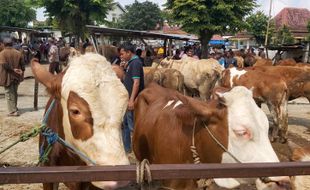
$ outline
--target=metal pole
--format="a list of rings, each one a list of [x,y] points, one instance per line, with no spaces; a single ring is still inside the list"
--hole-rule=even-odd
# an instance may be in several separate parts
[[[269,31],[271,16],[272,2],[272,0],[270,0],[269,17],[268,15],[267,29],[266,33],[265,42],[266,53],[267,59],[269,58],[268,53],[268,47],[267,49],[268,39]]]

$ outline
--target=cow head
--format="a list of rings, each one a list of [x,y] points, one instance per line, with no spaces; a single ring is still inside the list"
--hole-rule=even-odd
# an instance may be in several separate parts
[[[218,94],[227,107],[228,111],[228,151],[232,153],[235,157],[243,163],[260,162],[279,162],[279,160],[269,141],[268,136],[269,123],[266,115],[256,104],[252,96],[252,91],[242,86],[238,86],[227,92]],[[261,185],[264,184],[259,180],[257,180],[257,188],[266,190],[269,189],[282,189],[282,184],[284,190],[289,182],[289,177],[271,177],[269,178],[280,183],[273,183]],[[245,181],[238,179],[225,179],[215,179],[217,184],[228,188],[232,188],[239,185]],[[222,163],[234,163],[236,162],[228,153],[224,153],[222,157]]]
[[[59,75],[53,75],[48,72],[36,61],[32,61],[32,70],[37,80],[44,84],[51,93],[52,91],[57,100],[60,101],[63,112],[62,123],[65,140],[87,155],[91,159],[95,161],[97,165],[127,165],[129,162],[124,150],[121,135],[121,124],[123,116],[126,110],[128,98],[128,94],[123,85],[113,71],[110,64],[104,57],[97,54],[87,53],[87,54],[72,58],[66,71]],[[119,185],[117,182],[94,182],[93,184],[101,188],[111,187],[115,187]],[[91,164],[84,160],[89,166]]]

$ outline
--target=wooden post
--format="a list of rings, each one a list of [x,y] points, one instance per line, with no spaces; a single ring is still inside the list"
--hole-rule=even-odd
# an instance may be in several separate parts
[[[172,50],[172,39],[169,39],[168,46],[168,56],[172,56],[173,55]]]
[[[164,39],[164,48],[163,46],[164,50],[164,57],[168,56],[167,55],[167,49],[166,51],[167,43],[167,39]]]
[[[38,89],[39,87],[38,82],[35,78],[34,89],[34,110],[38,110]]]

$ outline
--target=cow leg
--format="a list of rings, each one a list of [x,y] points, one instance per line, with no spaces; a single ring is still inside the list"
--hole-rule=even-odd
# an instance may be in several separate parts
[[[276,141],[278,137],[279,126],[278,117],[279,119],[278,114],[276,107],[273,103],[269,102],[267,102],[267,105],[272,116],[274,123],[273,127],[272,128],[270,139],[271,142],[275,142]]]
[[[279,107],[279,138],[280,136],[279,141],[281,143],[285,143],[287,142],[288,128],[288,114],[287,103],[287,99],[283,99]]]
[[[43,189],[46,190],[58,190],[59,184],[60,183],[44,183],[43,185]]]

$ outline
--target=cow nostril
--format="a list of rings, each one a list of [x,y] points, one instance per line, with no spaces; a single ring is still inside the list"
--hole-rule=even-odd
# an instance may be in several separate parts
[[[276,183],[279,188],[279,189],[284,190],[291,190],[292,188],[291,183],[288,181],[280,181],[276,182]]]

